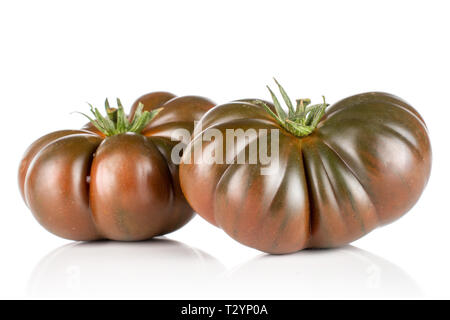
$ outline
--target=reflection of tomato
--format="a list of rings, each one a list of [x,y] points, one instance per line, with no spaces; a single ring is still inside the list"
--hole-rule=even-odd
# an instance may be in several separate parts
[[[420,115],[403,100],[386,93],[364,93],[344,99],[327,109],[311,134],[303,127],[296,132],[306,131],[305,136],[299,137],[282,121],[277,121],[260,102],[248,100],[223,104],[212,109],[201,119],[203,133],[213,128],[218,129],[225,138],[227,129],[279,129],[279,165],[273,175],[261,175],[261,164],[221,164],[202,161],[194,163],[193,150],[195,146],[201,146],[202,157],[208,156],[217,146],[217,140],[204,141],[201,134],[197,135],[185,151],[180,168],[180,175],[182,190],[193,209],[211,223],[220,227],[232,237],[243,244],[271,253],[287,253],[310,247],[335,247],[351,242],[367,233],[376,227],[393,221],[409,210],[418,199],[428,180],[431,164],[431,148],[425,124]],[[223,142],[223,153],[227,159],[236,159],[240,153],[248,154],[251,146],[257,143],[260,148],[261,136],[242,144],[240,148],[231,148]],[[296,124],[294,111],[288,118],[293,120],[288,124]]]
[[[158,109],[159,113],[152,113],[155,118],[135,132],[121,133],[107,136],[93,125],[86,125],[83,130],[64,130],[51,133],[35,141],[26,152],[21,162],[19,170],[19,187],[25,201],[39,222],[51,232],[62,237],[75,240],[90,240],[104,238],[119,240],[140,240],[167,233],[177,229],[189,221],[194,213],[186,202],[179,186],[178,167],[171,160],[171,149],[178,141],[171,141],[171,132],[179,128],[192,129],[194,121],[199,119],[214,104],[205,98],[192,96],[179,97],[163,92],[156,92],[141,97],[133,106],[128,121],[124,115],[121,119],[129,123],[134,119],[138,120],[150,111]],[[139,101],[143,103],[143,110],[137,111]],[[120,114],[114,109],[109,109],[112,114]],[[116,118],[116,128],[120,123]]]

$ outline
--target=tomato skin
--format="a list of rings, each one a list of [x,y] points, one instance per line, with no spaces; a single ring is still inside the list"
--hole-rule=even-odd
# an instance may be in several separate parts
[[[203,156],[214,149],[215,141],[203,141],[199,134],[188,146],[180,166],[180,177],[182,190],[193,209],[208,221],[221,228],[238,242],[266,252],[278,254],[293,252],[306,248],[326,248],[340,246],[356,240],[378,226],[390,223],[404,214],[415,204],[426,185],[431,169],[431,148],[425,123],[416,110],[399,98],[386,93],[372,92],[346,98],[330,107],[314,132],[308,136],[299,139],[286,131],[258,105],[252,103],[251,99],[232,102],[215,107],[202,118],[202,129],[216,128],[225,136],[226,129],[279,129],[279,166],[273,175],[261,175],[261,164],[222,164],[188,161],[188,156],[196,144],[201,144]],[[227,150],[225,145],[223,151],[231,159],[237,156],[236,150]],[[243,150],[247,151],[251,144],[247,144]]]
[[[18,180],[19,188],[21,195],[25,202],[26,202],[24,191],[25,178],[31,162],[36,155],[41,149],[54,140],[67,135],[81,133],[86,133],[86,131],[80,130],[61,130],[59,131],[53,132],[43,136],[31,144],[25,152],[20,163],[19,167]]]
[[[143,135],[148,136],[155,136],[164,137],[169,140],[171,140],[176,129],[184,129],[192,133],[194,128],[194,121],[198,121],[201,117],[215,105],[212,101],[206,98],[198,96],[183,96],[181,97],[177,97],[170,100],[165,103],[163,109],[159,112],[157,117],[152,121],[149,124],[142,132]]]
[[[89,207],[88,187],[87,178],[93,154],[100,143],[102,139],[89,134],[71,134],[55,140],[43,148],[33,162],[27,173],[25,185],[25,194],[28,205],[38,221],[51,232],[61,237],[76,240],[95,240],[101,237],[93,223]]]
[[[143,111],[150,111],[159,108],[170,100],[177,96],[169,92],[160,91],[158,92],[154,92],[143,95],[137,99],[132,105],[130,111],[130,119],[134,116],[136,110],[140,102],[144,105]]]
[[[166,160],[160,153],[150,139],[140,135],[130,133],[109,137],[103,141],[97,150],[91,169],[91,183],[90,194],[93,217],[98,230],[109,239],[127,241],[148,239],[161,233],[167,221],[171,219],[172,203],[173,198],[170,173],[166,164]]]
[[[87,122],[81,129],[81,130],[90,132],[91,133],[99,136],[103,138],[106,138],[106,135],[95,127],[91,122]]]
[[[165,159],[167,164],[171,179],[172,192],[171,211],[166,216],[171,218],[165,222],[164,226],[157,235],[162,235],[176,230],[180,228],[192,219],[194,212],[187,202],[181,189],[179,175],[179,166],[175,164],[171,161],[171,153],[173,148],[178,142],[155,136],[149,138]],[[167,207],[165,211],[169,211]]]
[[[20,164],[18,178],[20,190],[25,202],[41,225],[49,231],[61,237],[74,240],[85,240],[108,239],[129,241],[142,240],[174,231],[188,222],[194,213],[185,199],[179,184],[178,165],[172,162],[171,155],[172,148],[179,142],[171,140],[172,132],[180,128],[186,128],[186,121],[194,122],[215,104],[206,98],[198,97],[177,98],[171,93],[154,92],[139,98],[134,105],[141,101],[147,110],[162,108],[162,112],[170,120],[168,124],[159,120],[155,130],[139,134],[129,133],[107,137],[91,125],[85,125],[82,130],[64,130],[51,133],[35,141],[26,151]],[[165,102],[178,98],[177,109]],[[164,134],[159,132],[157,127],[164,127]]]

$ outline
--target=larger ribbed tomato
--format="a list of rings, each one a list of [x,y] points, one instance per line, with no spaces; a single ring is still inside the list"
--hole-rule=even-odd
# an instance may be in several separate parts
[[[180,228],[192,218],[193,212],[185,200],[179,185],[178,165],[172,161],[171,150],[179,141],[172,141],[172,133],[180,128],[192,131],[194,121],[198,119],[214,105],[210,100],[195,96],[176,97],[172,94],[165,92],[157,92],[141,96],[133,106],[127,119],[119,101],[119,109],[113,109],[106,106],[108,116],[96,115],[95,126],[91,123],[85,126],[83,130],[66,130],[54,132],[42,137],[33,143],[25,153],[19,167],[19,186],[24,200],[36,218],[47,230],[61,237],[76,240],[91,240],[104,238],[118,240],[141,240],[164,234]]]
[[[247,99],[217,106],[203,116],[201,133],[197,134],[186,150],[180,166],[181,187],[188,201],[196,212],[213,224],[221,228],[237,241],[269,253],[286,253],[312,247],[320,248],[340,246],[355,240],[377,227],[397,219],[411,208],[418,199],[429,178],[431,163],[431,149],[426,126],[421,116],[408,103],[390,94],[375,92],[360,94],[341,100],[327,109],[327,104],[305,107],[309,100],[299,100],[295,111],[285,92],[280,88],[289,108],[289,115],[279,111],[279,102],[275,100],[274,106]],[[279,130],[279,163],[273,174],[261,174],[262,164],[223,163],[205,161],[217,150],[218,139],[203,138],[210,129],[216,129],[225,136],[228,129],[269,129]],[[236,143],[232,149],[225,143],[220,147],[227,160],[233,160],[243,153],[247,155],[253,144],[260,148],[263,142],[260,137]],[[193,159],[195,145],[203,157]],[[267,143],[270,153],[271,145]]]

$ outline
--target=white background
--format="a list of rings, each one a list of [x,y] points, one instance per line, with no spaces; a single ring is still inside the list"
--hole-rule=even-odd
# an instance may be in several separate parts
[[[11,1],[0,3],[0,99],[2,119],[0,126],[2,142],[0,188],[2,206],[0,224],[0,298],[253,298],[450,298],[449,215],[449,125],[450,25],[448,1],[159,1]],[[78,244],[58,238],[45,231],[34,219],[20,198],[16,179],[18,163],[27,145],[44,134],[58,129],[79,127],[86,121],[72,110],[87,111],[86,100],[99,106],[106,97],[119,97],[128,105],[143,93],[164,89],[180,95],[194,94],[207,96],[219,103],[246,97],[269,98],[265,87],[275,75],[292,96],[319,99],[324,93],[330,103],[363,91],[387,91],[406,99],[422,114],[428,125],[433,148],[433,167],[430,181],[418,204],[405,216],[391,225],[378,229],[347,247],[335,250],[307,251],[285,256],[267,256],[239,244],[198,217],[182,229],[167,236],[167,240],[144,242],[135,244],[104,242],[89,244]]]

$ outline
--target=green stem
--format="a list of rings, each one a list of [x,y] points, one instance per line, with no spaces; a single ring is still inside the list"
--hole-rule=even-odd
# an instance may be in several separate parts
[[[140,102],[131,121],[127,117],[120,99],[117,99],[117,108],[111,108],[108,99],[105,99],[105,105],[106,117],[102,115],[98,109],[89,104],[92,117],[80,112],[83,115],[100,131],[107,136],[111,136],[128,132],[140,133],[161,110],[161,108],[150,111],[143,111],[144,105]]]
[[[284,89],[274,77],[274,79],[289,111],[288,114],[284,111],[276,96],[271,89],[267,86],[272,98],[275,108],[275,112],[261,100],[255,100],[255,103],[260,105],[285,129],[292,134],[298,137],[305,137],[313,132],[324,115],[325,111],[329,104],[327,104],[324,95],[322,104],[310,105],[311,101],[310,99],[300,99],[296,100],[297,103],[295,111],[292,102]]]

